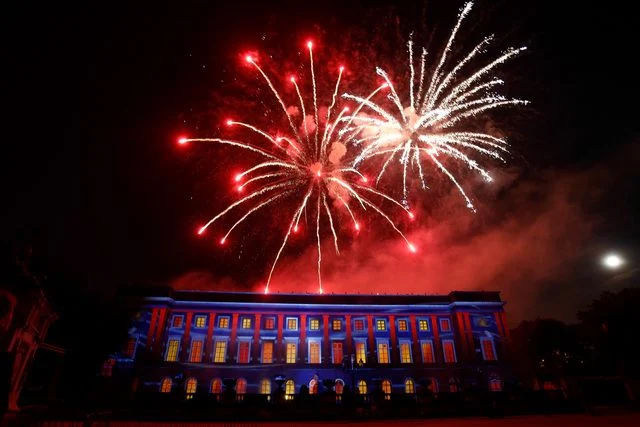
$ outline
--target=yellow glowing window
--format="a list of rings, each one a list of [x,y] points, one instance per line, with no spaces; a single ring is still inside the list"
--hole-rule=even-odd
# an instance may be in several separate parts
[[[404,343],[400,343],[400,347],[401,363],[411,363],[411,353],[410,344],[406,342],[402,342]]]
[[[378,362],[382,364],[388,364],[389,362],[389,353],[388,344],[386,343],[378,343]]]
[[[426,319],[422,319],[420,320],[419,321],[419,330],[422,331],[429,331],[428,322]]]
[[[385,396],[385,400],[390,400],[391,390],[391,382],[388,380],[384,380],[382,383],[382,390]]]
[[[265,341],[262,345],[262,363],[266,364],[270,364],[273,363],[273,342],[271,341]]]
[[[194,378],[189,378],[186,383],[185,390],[187,399],[192,399],[195,393],[196,393],[197,385],[197,380]]]
[[[433,347],[431,342],[422,342],[421,345],[422,355],[422,359],[423,363],[434,363],[434,356]]]
[[[287,380],[285,384],[285,397],[288,401],[289,400],[293,399],[293,395],[295,394],[295,384],[293,380]]]
[[[309,363],[314,364],[319,364],[320,362],[320,343],[318,342],[310,342],[309,345]]]
[[[358,388],[359,394],[363,394],[361,395],[367,394],[367,385],[366,381],[362,380],[361,379],[358,383]]]
[[[168,345],[168,349],[166,355],[166,361],[177,361],[180,341],[177,339],[170,339]]]
[[[238,363],[249,363],[250,355],[250,346],[248,341],[243,341],[239,343],[238,358]]]
[[[203,341],[199,340],[194,340],[191,345],[190,358],[189,362],[196,363],[200,363],[202,359],[202,355]]]
[[[332,346],[333,352],[333,363],[335,364],[339,364],[343,362],[343,343],[341,342],[333,342]]]
[[[211,393],[214,394],[218,394],[222,393],[222,383],[221,379],[217,378],[216,378],[212,381],[211,386]]]
[[[310,322],[310,330],[319,330],[319,323],[320,325],[319,319],[311,319]]]
[[[168,377],[164,377],[161,383],[160,391],[163,393],[167,393],[171,392],[172,384],[172,380]]]
[[[297,345],[294,343],[287,343],[286,346],[286,363],[291,364],[296,363],[297,351]]]
[[[376,329],[379,331],[385,331],[386,329],[386,321],[382,319],[378,319],[376,322]]]
[[[354,321],[354,329],[357,331],[363,331],[364,329],[364,320],[360,319]]]
[[[271,382],[270,380],[265,378],[266,379],[262,379],[260,385],[260,394],[264,394],[268,395],[271,394]]]
[[[245,329],[250,329],[251,327],[251,318],[243,318],[242,321],[242,328]]]
[[[366,347],[365,342],[356,342],[356,363],[361,364],[362,364],[366,363],[367,359],[366,358]]]
[[[205,327],[206,323],[206,317],[204,316],[196,316],[196,320],[195,323],[196,327],[200,328]]]
[[[226,356],[227,342],[225,341],[216,341],[215,343],[214,354],[214,362],[217,363],[224,363],[226,360]]]
[[[406,331],[408,330],[407,321],[405,320],[399,320],[398,323],[398,330],[401,331]]]
[[[405,380],[405,393],[408,394],[414,394],[415,392],[415,386],[414,381],[410,378],[409,378]]]
[[[288,318],[287,321],[287,329],[290,330],[297,330],[298,328],[298,319],[296,318]]]
[[[229,327],[229,317],[219,317],[218,326],[219,328],[228,329]]]
[[[334,319],[332,322],[332,327],[333,331],[341,331],[342,327],[342,321],[339,319]]]

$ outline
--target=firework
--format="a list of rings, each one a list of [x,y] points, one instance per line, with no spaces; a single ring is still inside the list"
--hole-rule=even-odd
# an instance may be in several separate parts
[[[425,73],[428,52],[423,48],[420,57],[418,74],[415,67],[413,41],[409,39],[408,48],[410,70],[408,98],[401,99],[386,71],[380,67],[376,69],[377,74],[383,78],[389,90],[386,98],[390,101],[390,108],[385,108],[385,104],[376,102],[372,96],[366,98],[344,93],[343,98],[359,102],[374,114],[367,115],[356,112],[343,118],[347,124],[341,132],[359,136],[355,143],[365,146],[354,160],[353,166],[357,167],[361,162],[374,157],[383,158],[376,182],[382,178],[390,164],[396,159],[402,168],[403,202],[407,202],[407,172],[410,166],[416,168],[422,188],[426,188],[424,170],[428,161],[450,179],[457,188],[466,202],[467,207],[476,210],[458,180],[445,164],[447,158],[464,162],[470,169],[479,173],[489,183],[493,178],[471,155],[482,155],[504,161],[503,155],[508,152],[506,139],[488,133],[467,131],[461,126],[477,115],[485,111],[510,105],[527,104],[524,100],[507,98],[492,91],[504,83],[493,75],[495,68],[524,51],[526,47],[510,49],[463,78],[458,78],[468,63],[481,55],[492,41],[492,36],[486,37],[461,60],[451,67],[447,67],[449,57],[459,29],[472,7],[472,1],[463,6],[445,47],[437,61],[432,73]]]
[[[357,233],[361,227],[356,216],[362,212],[373,212],[382,217],[405,242],[409,251],[416,252],[416,248],[397,227],[390,215],[384,211],[380,202],[386,200],[412,218],[414,214],[404,205],[382,192],[368,186],[368,178],[352,166],[360,151],[353,153],[353,137],[343,130],[346,122],[342,120],[349,111],[348,107],[337,108],[336,104],[344,67],[340,67],[331,99],[325,114],[319,112],[312,43],[307,41],[312,88],[312,100],[306,100],[294,77],[289,78],[290,83],[294,86],[301,114],[295,114],[293,108],[287,106],[270,78],[260,66],[255,56],[247,55],[244,60],[257,71],[270,89],[286,118],[288,130],[274,135],[248,123],[228,119],[226,125],[246,128],[261,144],[217,138],[191,138],[181,137],[177,142],[184,144],[191,142],[207,142],[228,145],[257,154],[260,160],[251,167],[233,177],[237,192],[245,194],[211,219],[198,230],[198,234],[202,234],[219,219],[234,213],[239,217],[220,239],[220,244],[225,244],[232,231],[252,215],[283,200],[296,200],[292,205],[288,203],[279,206],[292,206],[288,213],[288,225],[269,272],[265,288],[267,294],[275,268],[292,234],[298,233],[303,213],[315,223],[315,238],[317,250],[317,264],[318,292],[323,293],[321,270],[322,256],[321,240],[323,235],[330,232],[336,252],[339,253],[340,219],[347,218]],[[360,102],[356,110],[360,110],[365,103]],[[383,88],[379,87],[371,96]],[[306,114],[309,107],[312,111]]]

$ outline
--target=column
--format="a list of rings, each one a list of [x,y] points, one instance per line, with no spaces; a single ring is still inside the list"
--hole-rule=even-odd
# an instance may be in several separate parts
[[[437,319],[437,316],[433,315],[431,317],[433,332],[434,343],[435,363],[444,363],[444,356],[442,352],[442,346],[440,340],[438,331],[439,327]]]
[[[151,351],[154,343],[154,336],[158,315],[158,310],[157,308],[153,308],[149,327],[147,334],[146,351]]]
[[[470,315],[467,311],[463,316],[466,327],[467,336],[467,340],[469,344],[469,348],[468,346],[470,361],[475,360],[475,345],[473,337],[473,330],[471,326]]]
[[[300,346],[299,353],[300,360],[303,364],[307,362],[306,358],[307,356],[306,333],[306,314],[300,314],[300,322],[299,326],[300,334]]]
[[[282,350],[283,342],[283,328],[284,318],[283,314],[278,314],[278,323],[277,338],[277,342],[274,351],[274,363],[280,363],[284,361],[283,354],[283,348]]]
[[[185,331],[182,337],[181,344],[181,349],[179,359],[180,361],[184,362],[188,361],[188,356],[190,349],[189,350],[190,342],[190,330],[193,316],[193,312],[187,312],[185,319]]]
[[[207,334],[205,344],[205,352],[203,358],[203,362],[213,362],[213,331],[215,324],[215,312],[209,312],[209,320]]]
[[[255,317],[254,333],[251,354],[251,357],[255,363],[259,363],[260,359],[260,342],[261,320],[261,314],[257,313]]]
[[[228,353],[229,360],[234,363],[236,359],[237,337],[237,331],[239,315],[238,313],[232,313],[232,319],[231,332]]]
[[[323,315],[323,331],[322,354],[322,358],[321,362],[323,362],[326,364],[331,364],[329,341],[329,315]]]
[[[158,323],[156,327],[156,336],[154,341],[155,343],[154,347],[154,351],[162,356],[165,344],[164,340],[166,324],[166,320],[168,313],[168,308],[160,308],[159,311],[159,319]]]
[[[373,315],[367,315],[368,325],[368,346],[369,356],[367,361],[364,362],[368,363],[369,362],[369,358],[371,358],[371,360],[375,360],[374,356],[376,353],[375,354],[375,350],[374,327]]]
[[[418,337],[416,317],[415,315],[410,315],[410,323],[412,342],[412,359],[414,364],[418,363],[422,363],[421,351],[420,344]]]
[[[352,330],[351,319],[351,315],[345,315],[346,329],[346,341],[344,345],[344,355],[349,355],[353,354]]]
[[[463,315],[464,314],[460,312],[456,312],[454,318],[456,322],[455,324],[457,333],[454,335],[458,338],[456,343],[458,348],[462,350],[459,353],[459,361],[465,361],[469,359],[469,346],[467,340],[467,335]]]
[[[391,355],[389,360],[391,364],[397,364],[400,362],[398,350],[398,345],[396,336],[395,317],[394,315],[390,315],[389,318],[390,344],[389,348]]]

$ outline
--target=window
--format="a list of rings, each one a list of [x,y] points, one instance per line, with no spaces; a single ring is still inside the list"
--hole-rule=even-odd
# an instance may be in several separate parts
[[[356,363],[360,364],[364,364],[367,360],[366,355],[366,346],[365,342],[361,341],[359,341],[355,343],[356,351]]]
[[[269,379],[265,378],[261,380],[260,385],[260,394],[269,395],[271,394],[271,382]]]
[[[250,342],[248,341],[241,341],[239,342],[238,353],[238,363],[242,363],[244,364],[249,363],[250,355]]]
[[[388,343],[386,342],[379,342],[378,345],[378,363],[384,364],[388,364],[389,362],[389,352]]]
[[[428,331],[429,329],[429,325],[427,320],[425,319],[420,319],[419,322],[419,330],[422,331]]]
[[[172,327],[174,328],[178,328],[182,327],[183,321],[184,316],[174,316],[172,322]]]
[[[332,322],[332,330],[335,331],[341,331],[342,327],[342,321],[339,319],[334,319]]]
[[[333,355],[333,363],[336,364],[341,364],[343,361],[343,343],[334,341],[332,345],[333,352],[332,357]]]
[[[320,325],[319,319],[311,319],[310,322],[310,330],[317,331],[315,330],[319,330],[319,323]]]
[[[294,381],[290,379],[286,381],[285,386],[285,399],[290,400],[292,400],[295,393],[295,385]]]
[[[342,395],[343,393],[344,385],[344,381],[340,379],[336,379],[335,382],[335,391],[336,395]]]
[[[415,385],[414,381],[410,378],[407,378],[405,381],[405,393],[408,394],[415,394]]]
[[[320,360],[320,343],[316,341],[310,341],[309,344],[309,363],[313,364],[317,364],[321,363]],[[295,363],[293,362],[287,362],[290,363]],[[295,360],[295,355],[294,358]]]
[[[242,318],[242,322],[241,327],[244,329],[251,329],[252,319],[250,318],[244,317],[246,318]]]
[[[434,363],[435,361],[432,342],[431,341],[427,341],[425,342],[421,342],[422,358],[423,363]]]
[[[227,342],[225,341],[217,341],[215,342],[214,353],[214,363],[224,363],[226,360],[226,356]]]
[[[379,331],[385,331],[386,329],[386,321],[383,319],[380,319],[376,320],[376,329]]]
[[[125,356],[132,359],[134,358],[137,342],[137,338],[135,337],[129,337],[127,341],[127,344],[125,350]]]
[[[238,378],[240,379],[237,379],[235,388],[237,394],[246,394],[247,385],[247,381],[243,378]]]
[[[497,358],[495,352],[493,340],[489,339],[481,339],[482,351],[483,357],[485,361],[493,361],[497,360]]]
[[[273,317],[269,317],[265,319],[265,329],[270,330],[271,330],[275,329],[275,320]]]
[[[168,343],[168,346],[166,356],[166,361],[170,361],[172,362],[177,361],[178,357],[178,352],[180,343],[180,339],[170,339]]]
[[[297,351],[297,344],[295,343],[287,343],[286,346],[286,363],[291,364],[296,363]]]
[[[358,383],[358,392],[363,395],[367,394],[367,384],[365,380],[360,380]]]
[[[262,363],[265,364],[269,364],[273,363],[273,341],[264,341],[262,345]]]
[[[443,318],[441,319],[440,320],[440,328],[442,332],[447,332],[451,330],[451,327],[449,319]]]
[[[290,330],[298,330],[298,319],[296,318],[287,318],[287,329]]]
[[[428,390],[432,393],[438,393],[439,389],[438,385],[438,381],[437,378],[433,377],[429,380]]]
[[[443,342],[443,348],[445,363],[455,363],[456,361],[455,350],[453,341],[447,340]]]
[[[111,377],[113,374],[113,369],[116,363],[115,359],[110,358],[103,363],[101,370],[101,376],[106,377]]]
[[[202,359],[202,355],[203,341],[199,340],[194,340],[191,344],[190,359],[188,360],[192,363],[200,363]]]
[[[364,320],[362,319],[356,319],[354,322],[354,327],[355,331],[363,331],[364,329]]]
[[[385,400],[390,400],[391,392],[391,382],[388,380],[384,380],[382,383],[382,392],[383,390]]]
[[[493,378],[489,380],[489,391],[494,392],[501,392],[503,388],[503,383],[501,379],[497,378]]]
[[[199,328],[202,328],[206,326],[206,316],[196,316],[195,321],[195,326]]]
[[[400,345],[400,349],[401,363],[411,363],[411,347],[409,342],[401,342]]]
[[[222,382],[220,378],[216,378],[212,380],[211,385],[211,393],[214,394],[221,394],[222,392]]]
[[[166,377],[162,379],[160,387],[160,392],[163,393],[170,393],[171,391],[172,386],[172,382],[171,378],[167,377]]]
[[[452,393],[457,393],[459,389],[458,384],[459,383],[457,379],[455,378],[450,378],[449,381],[449,392]]]
[[[225,317],[219,317],[218,322],[218,327],[222,329],[228,329],[229,327],[229,317],[227,316],[223,316]]]
[[[185,386],[186,398],[188,399],[192,399],[196,392],[197,386],[197,380],[193,377],[188,379]]]
[[[408,329],[407,321],[403,319],[398,321],[398,330],[401,331],[407,331]]]

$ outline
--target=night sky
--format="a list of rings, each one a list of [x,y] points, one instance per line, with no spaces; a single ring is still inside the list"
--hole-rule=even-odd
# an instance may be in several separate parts
[[[122,284],[171,283],[180,288],[249,290],[264,280],[278,237],[279,222],[268,214],[247,226],[232,248],[219,249],[215,238],[198,239],[194,230],[232,198],[227,180],[230,151],[216,151],[222,159],[200,158],[210,153],[176,146],[176,138],[181,134],[208,136],[220,131],[212,121],[223,113],[224,92],[244,73],[237,54],[251,48],[296,56],[306,37],[315,37],[321,47],[349,59],[339,42],[343,34],[376,32],[379,38],[396,27],[403,38],[426,23],[435,33],[434,48],[449,32],[462,1],[408,2],[404,4],[344,0],[324,2],[265,2],[259,7],[247,2],[94,2],[25,4],[8,14],[9,35],[4,44],[9,135],[4,139],[1,172],[3,241],[9,247],[5,257],[24,245],[32,246],[41,270],[68,286],[67,293],[107,294]],[[640,150],[636,100],[636,31],[631,12],[607,2],[588,10],[585,2],[477,2],[467,31],[476,36],[496,32],[499,45],[528,45],[528,53],[504,69],[510,94],[532,100],[532,106],[500,115],[494,121],[509,138],[515,152],[508,166],[495,169],[497,184],[483,189],[472,175],[465,181],[479,207],[477,215],[469,212],[450,185],[424,195],[417,224],[408,232],[422,249],[418,259],[407,259],[394,240],[367,235],[338,258],[329,255],[324,268],[328,291],[435,293],[459,289],[503,290],[512,321],[546,315],[572,321],[576,310],[604,291],[637,284],[640,221],[636,221]],[[275,281],[282,291],[313,291],[312,253],[299,244],[285,257]],[[602,269],[599,256],[611,249],[628,259],[618,274]],[[372,68],[361,72],[372,77]]]

